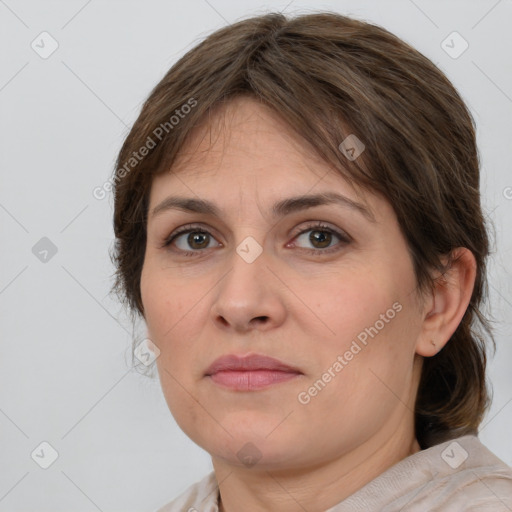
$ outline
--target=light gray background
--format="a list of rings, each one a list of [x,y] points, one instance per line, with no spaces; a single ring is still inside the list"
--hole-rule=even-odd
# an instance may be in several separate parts
[[[394,1],[268,2],[223,0],[151,1],[78,0],[66,1],[0,0],[0,170],[1,174],[0,205],[1,238],[0,281],[1,342],[0,367],[0,511],[152,511],[211,470],[210,458],[178,429],[167,408],[157,379],[145,378],[130,367],[131,325],[118,304],[108,296],[113,268],[107,255],[113,241],[111,196],[101,201],[94,198],[91,191],[109,178],[117,151],[152,87],[179,57],[212,31],[241,18],[273,9],[296,13],[326,8],[378,23],[418,48],[447,74],[467,102],[476,119],[483,168],[482,189],[485,212],[496,224],[496,245],[490,268],[491,303],[496,321],[497,355],[489,364],[489,376],[494,388],[494,403],[479,438],[504,461],[512,465],[512,390],[510,333],[512,310],[512,278],[506,267],[511,258],[512,180],[510,156],[512,101],[512,2],[504,0],[458,1],[398,0]],[[56,462],[45,471],[30,456],[44,440],[60,453]],[[60,47],[45,60],[30,47],[43,30],[49,32]],[[455,60],[440,45],[455,30],[469,43],[469,48]],[[42,237],[50,238],[58,252],[44,264],[31,250]]]

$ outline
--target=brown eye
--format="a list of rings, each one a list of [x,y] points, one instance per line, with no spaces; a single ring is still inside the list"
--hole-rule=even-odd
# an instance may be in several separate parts
[[[203,249],[207,247],[209,239],[209,234],[204,232],[190,232],[186,238],[186,242],[188,246],[194,249]],[[206,240],[206,245],[204,244]]]
[[[316,230],[312,230],[309,236],[309,241],[316,247],[321,248],[325,248],[329,246],[332,239],[332,233],[326,231]]]
[[[210,243],[214,240],[213,236],[203,228],[189,225],[175,232],[168,237],[163,244],[162,247],[169,247],[173,244],[177,249],[171,249],[184,254],[192,255],[210,247]]]
[[[338,250],[340,250],[340,246],[348,244],[350,241],[350,236],[342,234],[329,227],[322,224],[315,224],[302,231],[297,235],[296,239],[312,245],[313,249],[306,247],[304,248],[307,252],[319,254],[328,253]],[[336,238],[342,243],[331,245]]]

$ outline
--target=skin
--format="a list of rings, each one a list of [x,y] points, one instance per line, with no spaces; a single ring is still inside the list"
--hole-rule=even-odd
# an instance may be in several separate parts
[[[250,98],[237,98],[218,109],[210,124],[197,128],[171,170],[156,177],[152,183],[149,211],[170,195],[209,199],[225,212],[221,217],[170,209],[148,217],[147,246],[140,284],[148,335],[160,351],[157,363],[162,388],[169,408],[182,430],[211,455],[224,511],[322,511],[337,504],[397,462],[420,450],[414,431],[414,406],[423,358],[435,355],[451,337],[468,306],[475,279],[475,259],[468,249],[457,249],[460,258],[433,293],[418,296],[412,261],[392,207],[384,198],[353,188],[333,168],[315,156],[305,141],[299,139],[275,113]],[[300,369],[303,375],[258,391],[234,391],[220,386],[204,375],[209,365],[222,354],[265,354]],[[272,203],[287,197],[333,190],[365,205],[373,212],[376,222],[371,222],[356,210],[334,204],[317,206],[273,220],[270,215]],[[381,318],[397,302],[402,308],[307,404],[300,403],[297,396],[311,387],[348,350],[358,334]],[[165,249],[162,244],[176,229],[192,222],[212,234],[192,247],[183,234]],[[321,221],[352,239],[347,244],[334,235],[323,245],[308,238],[319,229],[309,228],[308,221]],[[264,251],[250,264],[235,251],[246,237],[252,237]],[[252,466],[245,465],[236,454],[250,441],[262,457]],[[182,255],[186,251],[196,251],[191,257]],[[325,254],[325,247],[338,249]]]

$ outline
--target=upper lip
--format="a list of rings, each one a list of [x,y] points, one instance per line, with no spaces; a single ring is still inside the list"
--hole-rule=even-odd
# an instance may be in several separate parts
[[[205,373],[206,376],[214,374],[220,371],[243,371],[266,370],[280,371],[290,373],[302,373],[300,370],[281,361],[264,355],[254,354],[243,356],[232,354],[219,357],[209,366]]]

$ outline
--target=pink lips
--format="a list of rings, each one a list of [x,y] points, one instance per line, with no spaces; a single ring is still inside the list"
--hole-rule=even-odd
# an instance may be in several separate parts
[[[209,367],[205,373],[207,377],[211,378],[213,382],[232,389],[242,391],[258,390],[275,384],[290,380],[302,374],[297,368],[294,368],[278,360],[266,356],[255,354],[242,357],[233,355],[224,356],[219,358]]]

